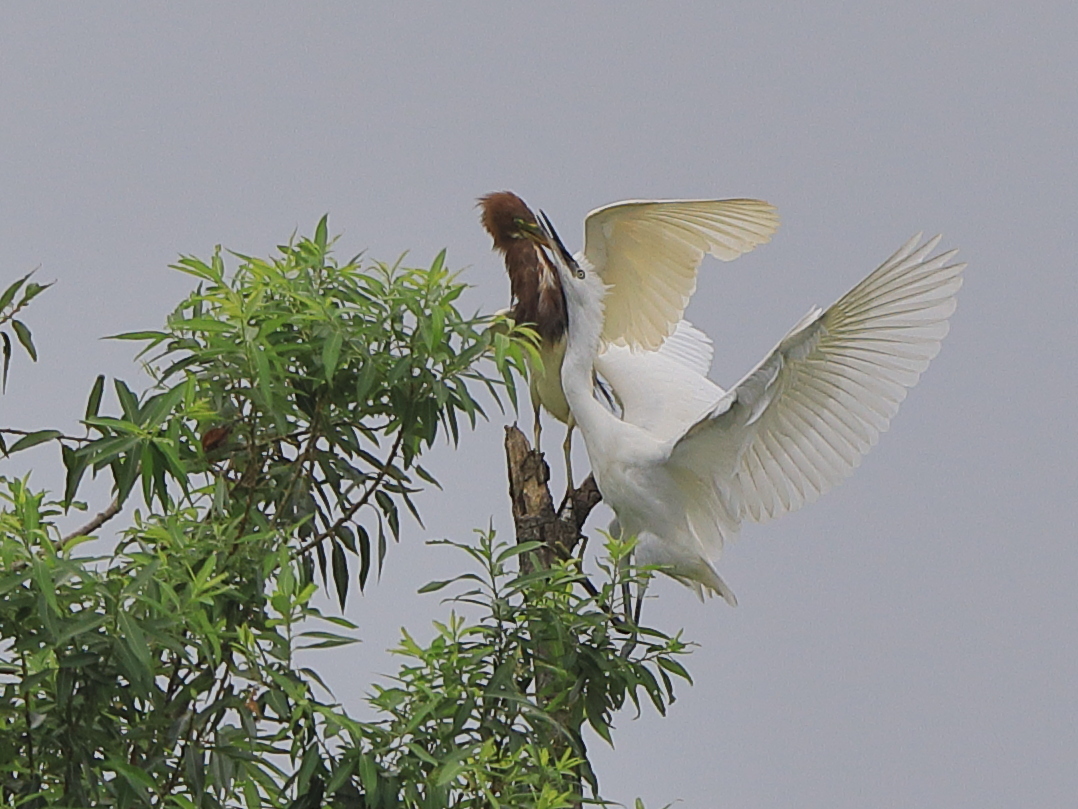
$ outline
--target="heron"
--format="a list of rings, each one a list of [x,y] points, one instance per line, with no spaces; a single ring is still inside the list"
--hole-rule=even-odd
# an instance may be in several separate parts
[[[717,594],[733,606],[737,599],[714,567],[725,543],[736,536],[744,519],[762,522],[800,508],[842,482],[888,427],[901,402],[939,350],[954,309],[965,263],[953,263],[956,249],[936,254],[939,235],[923,243],[919,233],[829,308],[813,307],[746,376],[726,392],[707,379],[701,351],[693,362],[661,348],[649,357],[659,370],[637,363],[627,375],[607,374],[623,409],[620,418],[595,399],[591,382],[606,328],[608,291],[596,269],[571,256],[543,212],[529,234],[549,255],[562,283],[566,317],[566,342],[561,371],[564,394],[574,421],[582,433],[597,486],[625,535],[637,537],[637,563],[653,565],[702,594]],[[697,414],[686,417],[686,407],[669,401],[689,393]]]
[[[695,289],[698,269],[706,253],[728,262],[768,241],[779,225],[777,214],[769,203],[751,199],[704,199],[696,200],[626,200],[592,210],[584,221],[585,245],[573,261],[586,268],[608,287],[601,340],[604,347],[616,346],[636,352],[657,350],[674,332]],[[575,419],[563,391],[561,368],[565,350],[567,315],[561,281],[545,250],[534,239],[540,233],[535,215],[520,197],[507,190],[480,197],[481,222],[492,238],[494,249],[502,254],[510,280],[512,305],[509,313],[518,324],[530,324],[538,334],[541,368],[528,361],[530,396],[534,415],[533,438],[536,450],[540,448],[541,408],[568,426],[563,446],[568,487],[572,488],[571,442]]]

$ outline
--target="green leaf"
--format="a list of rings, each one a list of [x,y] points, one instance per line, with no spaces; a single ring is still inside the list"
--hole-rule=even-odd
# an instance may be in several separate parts
[[[137,437],[143,434],[144,431],[135,422],[109,417],[93,417],[82,420],[86,425],[99,428],[104,428],[118,434]]]
[[[347,560],[343,546],[335,540],[332,544],[332,569],[334,581],[339,603],[342,610],[344,609],[349,585],[349,577]]]
[[[104,763],[105,768],[111,769],[122,776],[128,784],[148,802],[152,794],[157,793],[158,789],[156,782],[150,774],[143,770],[118,760],[111,760]]]
[[[322,361],[324,368],[324,372],[327,383],[332,383],[342,347],[344,335],[339,331],[334,331],[328,340],[324,344],[322,352]]]
[[[19,341],[33,361],[37,362],[37,353],[32,341],[30,330],[20,320],[12,319],[12,325]]]
[[[677,661],[669,657],[662,656],[657,659],[658,664],[664,669],[678,676],[692,684],[692,678],[686,669]]]
[[[352,638],[332,633],[320,631],[306,631],[308,632],[299,633],[299,637],[309,638],[319,641],[315,643],[306,644],[301,647],[309,649],[316,648],[331,648],[353,644],[360,641],[356,638]]]
[[[273,397],[273,387],[266,347],[260,344],[256,344],[252,348],[256,365],[257,383],[264,400],[264,406],[272,411],[274,402]]]
[[[59,438],[64,434],[59,431],[48,429],[34,432],[19,438],[9,449],[8,454],[12,454],[19,451]]]
[[[157,466],[151,442],[147,441],[142,444],[140,455],[140,468],[143,496],[144,501],[148,507],[152,507],[154,488],[154,482],[157,475]]]
[[[417,593],[422,594],[439,591],[450,584],[454,583],[457,579],[450,579],[448,580],[437,580],[429,582],[422,586],[417,591]]]
[[[91,390],[85,413],[86,420],[98,416],[106,376],[102,374],[97,377]]]
[[[138,423],[138,419],[139,407],[137,397],[123,381],[119,379],[114,379],[114,388],[125,418],[128,422]]]
[[[62,614],[56,595],[55,582],[51,572],[41,559],[34,559],[32,566],[33,577],[44,600],[51,613],[57,615]],[[43,622],[49,623],[52,617],[41,615]]]
[[[79,485],[87,467],[89,460],[87,456],[61,444],[62,458],[66,471],[64,499],[63,503],[66,508],[70,506],[77,492]]]
[[[447,251],[443,248],[438,254],[431,266],[430,271],[431,275],[437,275],[443,269]]]
[[[83,617],[63,622],[60,630],[53,641],[54,648],[61,648],[71,639],[77,636],[92,632],[108,621],[109,616],[105,614],[94,613]],[[93,654],[92,658],[97,659],[99,655]]]
[[[140,341],[147,341],[160,342],[167,339],[172,335],[168,332],[151,330],[120,333],[107,336],[101,339],[117,340]]]
[[[122,461],[118,458],[111,463],[117,493],[116,497],[121,504],[125,502],[131,491],[138,477],[140,453],[136,452],[133,446],[131,450]],[[137,445],[137,440],[132,439]]]
[[[0,312],[8,306],[13,301],[15,296],[23,285],[31,276],[34,272],[31,272],[21,278],[10,285],[0,296]]]
[[[377,805],[375,802],[377,798],[379,785],[378,772],[377,766],[372,756],[368,754],[361,754],[359,761],[359,768],[360,780],[366,794],[368,805]]]
[[[129,648],[141,664],[149,671],[152,665],[150,649],[147,643],[145,635],[136,620],[126,611],[120,611],[117,616],[120,627]]]
[[[10,339],[6,332],[0,333],[3,344],[3,360],[2,383],[0,390],[6,391],[6,385],[12,352],[12,348]]]
[[[363,590],[367,581],[371,567],[371,557],[370,538],[368,533],[363,526],[357,526],[357,541],[360,558],[360,568],[358,577],[361,591]]]
[[[525,541],[509,546],[500,552],[494,560],[499,564],[503,563],[511,557],[532,552],[545,547],[546,543],[541,541]]]
[[[19,303],[20,308],[25,306],[33,300],[38,295],[45,290],[52,286],[54,282],[42,285],[30,282],[32,283],[27,284],[22,297]],[[0,309],[4,308],[0,305]]]
[[[328,214],[325,214],[318,223],[315,233],[314,242],[318,247],[320,251],[324,253],[327,245],[328,221]]]
[[[465,762],[457,761],[451,761],[442,766],[435,781],[435,785],[439,787],[443,787],[454,781],[468,766]]]

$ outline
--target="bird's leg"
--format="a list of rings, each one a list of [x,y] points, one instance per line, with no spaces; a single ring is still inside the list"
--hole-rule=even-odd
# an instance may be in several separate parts
[[[541,418],[541,409],[540,404],[536,395],[533,390],[532,395],[532,401],[534,418],[533,427],[533,447],[536,452],[540,452]]]
[[[565,463],[567,486],[567,490],[571,492],[574,488],[571,453],[572,447],[572,436],[575,425],[575,421],[570,414],[565,439],[563,443],[563,451]]]

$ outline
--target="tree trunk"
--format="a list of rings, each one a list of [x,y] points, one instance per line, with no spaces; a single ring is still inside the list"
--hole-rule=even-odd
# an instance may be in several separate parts
[[[549,488],[549,469],[540,452],[533,450],[522,432],[515,425],[506,427],[505,445],[507,454],[510,494],[517,542],[539,540],[544,546],[539,555],[539,564],[548,569],[554,560],[565,560],[573,556],[583,536],[581,530],[592,509],[600,502],[601,498],[592,474],[577,488],[567,493],[560,506],[555,511]],[[530,560],[521,559],[526,572],[532,568]]]
[[[577,489],[567,492],[559,508],[555,510],[549,488],[549,469],[540,452],[532,449],[523,433],[514,425],[506,428],[505,442],[509,480],[509,488],[517,542],[538,541],[543,544],[538,553],[519,555],[522,574],[549,568],[556,562],[567,560],[575,554],[583,539],[582,527],[591,511],[602,499],[591,474]],[[580,746],[576,753],[587,761],[580,727],[567,710],[552,711],[550,715]],[[545,708],[544,697],[551,684],[544,665],[535,667],[534,686],[537,701]],[[562,732],[554,732],[546,739],[552,751],[558,758],[571,747],[568,737]],[[576,791],[582,803],[585,772],[578,766],[576,773]],[[537,657],[549,659],[551,654],[540,642],[536,650]]]

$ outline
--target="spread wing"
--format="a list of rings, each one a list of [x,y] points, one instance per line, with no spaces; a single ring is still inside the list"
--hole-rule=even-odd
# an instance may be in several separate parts
[[[745,199],[722,200],[624,201],[594,210],[586,217],[584,257],[598,272],[609,288],[605,303],[604,339],[607,343],[654,350],[674,331],[696,286],[697,269],[707,252],[726,262],[768,241],[779,225],[775,208],[764,201]]]
[[[952,314],[965,263],[949,263],[957,250],[929,257],[940,240],[938,236],[918,248],[919,234],[830,308],[810,312],[758,366],[720,400],[711,413],[691,427],[674,448],[669,462],[715,481],[718,492],[741,519],[767,520],[814,500],[850,474],[887,426],[907,393],[938,352]]]
[[[706,377],[711,365],[713,349],[710,338],[684,320],[678,323],[673,334],[655,351],[632,350],[624,346],[611,345],[595,359],[595,369],[609,385],[621,407],[623,420],[647,430],[661,440],[672,440],[714,406],[723,391]]]

